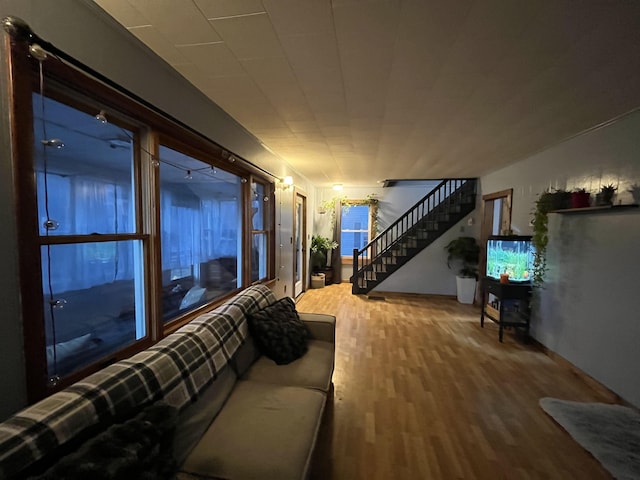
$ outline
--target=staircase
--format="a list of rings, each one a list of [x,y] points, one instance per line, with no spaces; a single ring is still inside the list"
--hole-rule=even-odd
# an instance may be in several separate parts
[[[443,181],[384,231],[379,234],[361,250],[353,249],[353,273],[351,280],[353,294],[365,294],[377,286],[422,250],[475,209],[477,179],[448,179]]]

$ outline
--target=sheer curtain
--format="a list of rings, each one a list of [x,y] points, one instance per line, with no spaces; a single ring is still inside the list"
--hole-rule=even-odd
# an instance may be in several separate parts
[[[39,220],[40,235],[73,235],[104,234],[130,232],[133,228],[133,221],[130,198],[130,186],[88,177],[47,174],[47,196],[44,189],[45,173],[37,172]],[[132,279],[134,275],[130,242],[87,242],[79,244],[56,245],[43,249],[43,281],[48,282],[49,263],[51,271],[51,279],[58,291],[75,290],[124,279]],[[47,217],[47,206],[49,211],[49,217],[57,223],[57,228],[47,232],[43,224]]]
[[[90,177],[57,175],[49,173],[47,177],[47,195],[45,196],[44,173],[37,173],[40,235],[77,235],[129,233],[134,231],[134,223],[130,185]],[[237,200],[215,199],[200,200],[196,195],[165,189],[161,191],[162,261],[163,270],[191,271],[192,267],[210,259],[237,256],[238,220],[239,207]],[[132,243],[127,241],[114,242],[89,242],[67,245],[54,245],[43,249],[43,282],[48,282],[50,269],[52,282],[57,292],[84,289],[114,281],[134,278]],[[57,228],[47,232],[43,224],[47,218],[47,208],[51,219],[57,223]]]

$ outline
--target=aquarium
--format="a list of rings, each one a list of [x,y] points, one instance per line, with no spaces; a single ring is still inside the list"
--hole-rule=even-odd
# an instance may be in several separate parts
[[[490,236],[487,243],[487,251],[486,276],[499,279],[501,274],[509,274],[509,282],[527,282],[531,280],[534,255],[533,254],[534,250],[530,236]]]

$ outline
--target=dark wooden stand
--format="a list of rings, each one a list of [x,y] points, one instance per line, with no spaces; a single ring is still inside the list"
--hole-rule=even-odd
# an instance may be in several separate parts
[[[484,320],[485,316],[499,325],[499,341],[502,342],[504,327],[512,327],[523,330],[525,340],[528,336],[530,321],[530,301],[532,288],[530,283],[501,283],[497,280],[490,277],[484,277],[481,281],[482,300],[481,327],[484,327]],[[488,304],[489,293],[494,295],[499,303],[499,307],[497,309]]]

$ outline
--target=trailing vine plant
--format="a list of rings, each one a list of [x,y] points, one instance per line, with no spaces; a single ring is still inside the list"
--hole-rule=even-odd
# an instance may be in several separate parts
[[[534,253],[533,270],[533,282],[535,286],[541,287],[544,281],[544,277],[547,270],[546,255],[546,251],[548,243],[548,215],[550,211],[567,208],[571,193],[564,190],[559,190],[551,191],[547,189],[541,193],[535,203],[532,221],[533,231],[532,242],[535,249]]]
[[[379,199],[377,198],[375,192],[367,195],[363,201],[349,201],[346,196],[336,197],[320,202],[319,207],[320,214],[329,212],[331,217],[330,225],[332,230],[336,222],[336,207],[337,202],[341,202],[343,213],[347,213],[352,206],[361,205],[368,205],[370,208],[371,221],[374,235],[378,232],[379,227],[378,220],[378,209]]]

